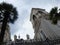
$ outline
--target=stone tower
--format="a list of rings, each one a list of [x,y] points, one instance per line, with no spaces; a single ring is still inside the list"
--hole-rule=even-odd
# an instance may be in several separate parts
[[[40,9],[40,8],[32,8],[32,10],[31,10],[30,20],[31,21],[34,29],[35,36],[34,37],[35,40],[41,40],[40,33],[41,32],[41,26],[40,26],[41,25],[41,19],[43,17],[43,19],[46,13],[45,13],[46,12],[45,9]],[[43,13],[44,12],[44,13]]]
[[[26,36],[28,41],[30,38],[28,34]]]
[[[17,35],[14,35],[14,41],[16,41],[17,37]]]
[[[47,39],[51,40],[60,39],[60,29],[57,25],[53,25],[51,22],[51,21],[45,19],[48,17],[48,12],[45,11],[45,9],[36,8],[32,8],[30,17],[30,21],[31,21],[33,26],[35,35],[34,38],[36,40],[43,40],[43,41]]]

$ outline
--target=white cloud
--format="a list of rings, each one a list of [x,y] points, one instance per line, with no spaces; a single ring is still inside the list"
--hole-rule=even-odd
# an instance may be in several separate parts
[[[29,18],[30,17],[26,18],[24,22],[26,23],[23,24],[23,28],[26,30],[26,34],[29,34],[31,37],[32,39],[34,36],[34,30],[31,23],[29,19]]]
[[[21,30],[17,30],[14,34],[15,36],[15,33],[18,37],[20,34],[21,38],[26,39],[26,34],[29,34],[31,39],[35,38],[34,37],[34,31],[31,23],[29,19],[29,17],[27,17],[24,21],[23,25],[21,27],[23,28]],[[12,38],[13,40],[13,35]]]

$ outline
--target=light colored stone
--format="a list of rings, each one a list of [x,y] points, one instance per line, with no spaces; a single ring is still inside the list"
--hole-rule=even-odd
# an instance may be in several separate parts
[[[33,26],[35,35],[34,38],[36,40],[46,40],[48,38],[50,40],[60,39],[60,27],[59,27],[56,25],[52,24],[50,20],[45,20],[49,18],[49,14],[43,9],[37,8],[32,8],[30,17],[30,21],[31,21]]]
[[[43,17],[44,18],[47,13],[45,10],[45,9],[36,8],[32,8],[30,17],[30,21],[31,21],[34,29],[34,33],[35,33],[34,39],[39,40],[41,40],[40,32],[41,30],[41,25],[40,27],[41,23],[41,18]]]

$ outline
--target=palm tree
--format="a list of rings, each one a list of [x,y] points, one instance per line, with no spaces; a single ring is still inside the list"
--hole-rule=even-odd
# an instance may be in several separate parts
[[[52,8],[50,12],[50,20],[52,20],[54,12],[54,8]]]
[[[14,23],[14,21],[18,18],[17,15],[18,17],[17,11],[15,7],[13,7],[13,5],[6,3],[5,4],[4,2],[0,4],[0,21],[2,24],[0,36],[0,42],[3,42],[3,40],[5,32],[6,27],[9,22]],[[0,45],[1,45],[1,44],[0,43]]]
[[[57,21],[58,9],[59,8],[55,7],[51,9],[50,14],[50,21],[51,19],[53,24],[57,24]]]

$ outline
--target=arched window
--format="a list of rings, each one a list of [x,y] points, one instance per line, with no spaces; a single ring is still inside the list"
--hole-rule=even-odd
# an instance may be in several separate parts
[[[34,16],[33,14],[33,20],[37,19],[36,18],[35,14]]]
[[[44,13],[42,11],[38,11],[38,13]]]

